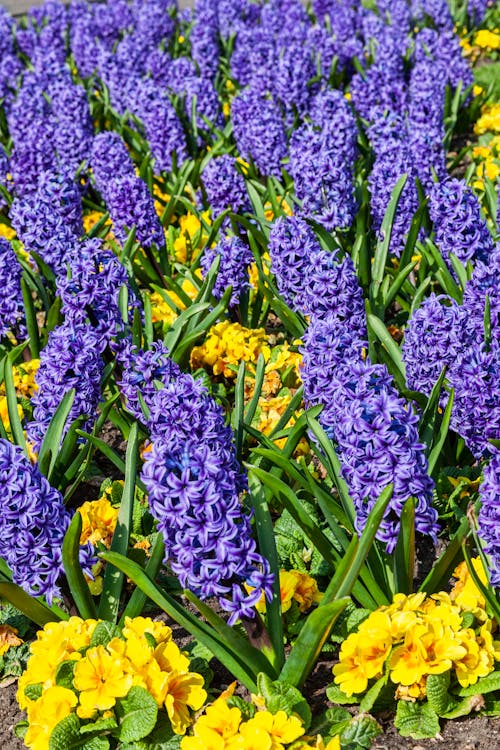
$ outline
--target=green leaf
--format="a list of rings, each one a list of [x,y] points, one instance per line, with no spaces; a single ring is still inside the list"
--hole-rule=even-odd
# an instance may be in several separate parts
[[[281,680],[277,681],[273,681],[267,674],[259,673],[257,682],[259,695],[263,697],[265,701],[267,709],[274,714],[281,710],[289,716],[296,714],[300,717],[306,730],[310,727],[312,716],[311,710],[306,700],[297,688]]]
[[[442,674],[430,674],[427,679],[426,686],[426,693],[429,705],[435,712],[438,716],[442,716],[448,712],[456,708],[458,701],[451,696],[448,691],[450,683],[450,670]]]
[[[155,727],[151,734],[144,739],[133,743],[126,743],[120,744],[120,750],[178,750],[181,746],[182,736],[174,734],[171,725],[170,720],[164,711],[160,711],[158,715],[158,719]]]
[[[114,729],[118,726],[117,722],[113,716],[105,718],[103,717],[97,719],[96,721],[89,724],[85,724],[80,728],[80,732],[82,735],[94,732],[103,732],[109,730]]]
[[[124,742],[134,742],[145,738],[154,728],[156,723],[158,712],[158,707],[156,701],[150,693],[145,689],[139,686],[133,686],[126,697],[117,700],[115,710],[116,715],[119,721],[119,729],[117,733],[119,739]]]
[[[370,715],[361,713],[351,719],[346,727],[341,731],[340,736],[341,745],[351,748],[370,748],[375,738],[383,732],[382,728],[374,718]]]
[[[442,389],[446,373],[446,367],[443,367],[439,377],[433,387],[422,415],[419,424],[419,436],[422,441],[426,443],[429,452],[431,448],[435,437],[436,426],[439,419],[439,403],[442,392]]]
[[[387,685],[389,675],[385,674],[377,680],[363,696],[361,700],[359,708],[360,712],[365,713],[371,711],[379,696]]]
[[[1,581],[0,584],[0,596],[10,602],[21,612],[32,621],[42,628],[48,623],[51,622],[69,619],[69,615],[55,605],[50,608],[41,601],[29,595],[20,587],[14,583]]]
[[[57,669],[56,674],[56,685],[62,687],[73,690],[73,684],[74,670],[76,665],[76,661],[68,660],[61,663]]]
[[[319,654],[337,618],[348,603],[350,599],[344,598],[327,604],[322,604],[309,614],[303,627],[281,672],[279,679],[296,687],[301,687],[317,661]]]
[[[39,451],[38,460],[40,471],[47,477],[49,477],[56,462],[61,446],[61,440],[68,416],[72,407],[76,393],[75,389],[72,389],[64,395],[54,415],[51,420]]]
[[[154,580],[157,575],[162,563],[164,555],[164,544],[162,534],[157,533],[154,540],[147,563],[144,569],[147,576]],[[140,616],[147,600],[147,596],[140,588],[136,587],[131,596],[123,612],[119,621],[119,626],[123,627],[126,617],[134,618]]]
[[[411,497],[405,503],[401,516],[400,529],[393,559],[394,592],[409,595],[413,590],[414,567],[415,553],[415,499]]]
[[[305,510],[301,502],[294,491],[284,482],[280,479],[264,470],[250,464],[245,464],[249,475],[254,481],[259,480],[272,491],[273,495],[280,500],[310,540],[326,561],[334,568],[336,563],[336,558],[332,551],[332,547],[331,543],[325,535]]]
[[[249,475],[248,479],[251,503],[253,508],[260,552],[270,565],[270,570],[274,574],[273,591],[273,601],[266,603],[266,612],[268,628],[273,649],[275,665],[279,673],[284,663],[285,659],[279,576],[279,564],[276,546],[276,542],[271,515],[264,490],[258,479],[254,475]]]
[[[90,644],[91,647],[95,647],[99,645],[106,646],[113,638],[121,636],[121,630],[118,626],[111,622],[103,621],[99,621],[93,632]]]
[[[49,750],[72,750],[78,748],[83,748],[84,740],[80,734],[80,721],[75,713],[71,713],[59,722],[54,728],[49,739]]]
[[[367,317],[367,322],[370,329],[371,329],[387,352],[402,378],[405,383],[406,381],[406,375],[405,366],[402,357],[400,348],[391,336],[382,320],[376,316],[368,312]]]
[[[24,695],[30,700],[36,701],[42,696],[43,690],[43,683],[38,683],[34,684],[30,684],[25,687],[24,691]]]
[[[333,683],[326,688],[326,695],[329,700],[333,703],[343,705],[352,705],[360,703],[360,696],[353,695],[348,697],[337,684]]]
[[[97,616],[96,608],[87,582],[84,576],[79,560],[80,539],[82,528],[82,518],[80,512],[76,511],[64,537],[62,549],[62,559],[65,575],[75,604],[82,618],[87,619],[95,619]]]
[[[110,551],[126,555],[133,522],[133,513],[137,467],[138,441],[138,426],[136,421],[131,428],[128,440],[125,467],[125,483],[116,526],[111,543]],[[107,565],[104,576],[103,587],[98,614],[99,618],[112,622],[116,622],[124,579],[123,573],[112,565]]]
[[[17,445],[21,446],[26,455],[28,454],[24,432],[20,417],[19,417],[17,396],[14,382],[13,369],[13,365],[19,355],[25,348],[28,342],[26,341],[10,351],[4,362],[4,376],[7,405],[11,431],[14,441]]]
[[[387,207],[381,227],[382,241],[377,243],[372,266],[372,282],[370,292],[370,297],[373,302],[378,301],[379,292],[384,276],[385,268],[389,251],[390,243],[395,216],[400,198],[408,178],[406,173],[399,178],[392,191],[390,201]]]
[[[401,736],[416,739],[434,738],[438,735],[440,730],[439,719],[436,713],[427,702],[413,702],[400,700],[397,705],[397,709],[394,724]]]
[[[476,695],[481,695],[496,691],[500,691],[500,671],[494,671],[488,675],[479,679],[474,685],[470,685],[466,687],[461,687],[456,691],[457,695],[464,697]]]
[[[437,466],[443,446],[448,435],[454,401],[454,389],[451,389],[448,400],[439,429],[433,443],[428,460],[428,474],[432,477]]]

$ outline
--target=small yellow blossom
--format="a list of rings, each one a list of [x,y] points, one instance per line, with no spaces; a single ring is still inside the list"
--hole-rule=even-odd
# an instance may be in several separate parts
[[[80,540],[80,545],[89,542],[94,545],[100,542],[109,549],[118,518],[118,508],[113,507],[106,494],[97,500],[84,502],[78,509],[82,517],[82,530]]]
[[[92,710],[106,710],[114,706],[117,698],[124,697],[128,693],[133,682],[131,675],[125,671],[123,660],[106,650],[103,645],[88,649],[84,657],[75,665],[74,680],[75,688],[80,692],[79,703],[83,709]]]
[[[186,305],[183,299],[173,291],[164,290],[163,293],[153,292],[150,296],[153,323],[162,323],[163,327],[167,328],[171,326],[178,316],[180,311],[186,310]],[[199,287],[194,284],[188,277],[181,281],[180,286],[183,292],[189,299],[194,301],[199,293]],[[201,272],[198,270],[195,275],[201,279]],[[167,302],[166,296],[172,303]]]
[[[4,223],[0,223],[0,237],[4,238],[10,241],[10,240],[15,239],[16,235],[16,231],[11,227]]]
[[[72,712],[78,701],[77,696],[69,689],[58,686],[54,686],[47,689],[37,701],[30,704],[27,708],[27,715],[29,726],[24,739],[25,745],[32,750],[48,750],[50,734],[56,725]]]
[[[478,619],[484,620],[486,617],[485,609],[486,603],[482,594],[474,582],[469,572],[467,565],[464,561],[456,567],[453,573],[453,577],[457,580],[451,592],[450,596],[454,603],[462,610],[469,610],[473,612]],[[472,559],[473,567],[482,583],[487,584],[487,576],[480,558],[478,557]]]
[[[202,248],[208,237],[204,232],[202,222],[194,213],[189,213],[179,218],[179,224],[180,230],[179,235],[175,241],[173,247],[175,258],[178,262],[185,264],[189,264],[194,261]],[[202,219],[206,224],[210,224],[209,212],[207,211],[202,214]]]
[[[204,683],[203,677],[196,673],[190,673],[172,672],[167,676],[166,685],[166,695],[164,704],[172,724],[173,731],[177,734],[184,734],[191,722],[191,718],[188,709],[188,707],[196,711],[201,708],[207,698],[207,694],[203,687]]]
[[[2,624],[0,627],[0,656],[2,656],[12,647],[17,646],[23,643],[22,639],[18,638],[18,630],[7,624]]]
[[[264,329],[249,329],[226,320],[213,326],[209,331],[203,344],[192,349],[190,364],[193,369],[204,367],[210,368],[215,376],[222,375],[227,378],[236,378],[236,370],[240,360],[253,364],[257,362],[260,352],[268,360],[270,353],[267,334]]]
[[[490,31],[486,29],[482,29],[477,31],[474,37],[474,41],[473,43],[476,47],[480,47],[481,49],[500,50],[500,34]]]

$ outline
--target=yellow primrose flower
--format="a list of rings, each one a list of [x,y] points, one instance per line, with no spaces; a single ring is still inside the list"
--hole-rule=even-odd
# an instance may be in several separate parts
[[[391,649],[392,641],[390,634],[390,620],[384,612],[373,612],[368,619],[373,618],[372,622],[362,631],[350,634],[342,644],[339,656],[340,662],[332,668],[335,676],[335,681],[347,695],[363,692],[368,684],[368,680],[380,674],[384,663]],[[374,618],[374,615],[381,615],[382,618]]]
[[[212,369],[214,375],[223,375],[228,378],[236,378],[236,373],[229,365],[236,367],[241,360],[251,363],[256,363],[260,353],[268,360],[270,352],[267,334],[263,328],[255,329],[249,329],[226,320],[213,326],[209,331],[203,345],[193,348],[191,355],[190,363],[192,368],[208,367]]]
[[[474,132],[477,134],[483,134],[489,131],[493,133],[500,133],[500,104],[493,104],[487,106],[482,109],[482,112],[474,127]]]
[[[175,241],[173,247],[176,261],[185,264],[190,264],[196,257],[209,236],[203,233],[203,226],[201,221],[195,214],[189,213],[179,218],[180,233]],[[209,211],[202,213],[202,218],[205,223],[210,224]]]
[[[117,698],[124,697],[128,693],[133,682],[132,676],[125,671],[126,666],[123,660],[115,654],[111,654],[101,644],[99,646],[88,649],[84,657],[76,665],[74,675],[74,686],[80,693],[80,705],[85,709],[107,710],[114,706]]]
[[[100,542],[109,549],[118,518],[118,508],[113,507],[107,496],[104,495],[97,500],[84,502],[78,509],[82,517],[82,530],[80,540],[80,545],[89,542],[94,545]]]
[[[2,624],[0,627],[0,656],[2,656],[12,647],[17,646],[23,643],[22,639],[20,639],[17,635],[19,631],[15,628],[7,624]]]
[[[484,677],[489,674],[494,670],[494,663],[499,654],[494,646],[491,634],[491,621],[482,625],[479,636],[471,629],[462,629],[458,635],[466,651],[465,655],[459,660],[454,660],[454,666],[457,678],[463,688],[475,684],[480,677]]]
[[[27,714],[29,726],[23,742],[31,750],[48,750],[50,734],[56,725],[72,712],[78,701],[77,696],[69,689],[58,686],[54,686],[47,689],[37,701],[31,703],[27,708]]]
[[[154,651],[154,658],[157,662],[163,671],[174,672],[172,671],[183,672],[187,672],[189,669],[189,657],[171,640],[159,644]]]
[[[269,745],[270,750],[280,750],[284,745],[292,742],[304,734],[304,728],[300,719],[295,716],[288,716],[285,711],[280,710],[275,715],[268,711],[257,711],[254,717],[241,724],[239,733],[245,737],[255,737],[257,733],[265,743],[266,733],[270,738],[271,742]]]
[[[483,49],[500,50],[500,34],[490,31],[486,29],[482,29],[477,31],[474,37],[474,45]]]
[[[225,741],[237,736],[241,720],[241,711],[236,707],[229,707],[224,697],[221,696],[211,705],[206,708],[205,714],[198,718],[193,727],[194,737],[201,741],[205,741],[207,746],[222,743],[221,747],[224,747]],[[187,743],[183,740],[181,744],[182,750],[188,749],[192,747],[195,750],[196,745]]]
[[[257,289],[259,282],[259,270],[257,265],[254,261],[248,268],[249,282],[252,289]],[[261,256],[262,270],[264,276],[269,276],[271,271],[271,259],[269,254],[267,251]]]
[[[180,312],[187,308],[183,299],[173,291],[164,290],[162,295],[158,292],[154,292],[150,294],[151,310],[153,323],[161,322],[164,328],[169,328],[177,318]],[[199,288],[188,278],[184,278],[180,284],[182,291],[187,295],[190,300],[195,300],[199,292]],[[194,274],[201,279],[201,272],[199,269]],[[168,303],[165,296],[172,302],[173,307]]]
[[[207,694],[203,687],[204,681],[202,676],[193,672],[184,673],[176,672],[172,672],[167,676],[166,685],[166,695],[164,704],[170,719],[174,733],[179,734],[185,734],[187,728],[191,723],[191,718],[188,707],[195,711],[201,708],[207,698]]]
[[[148,617],[139,616],[134,618],[125,617],[125,625],[122,632],[126,639],[132,635],[143,636],[145,632],[151,634],[158,643],[171,640],[172,636],[172,629],[163,622],[154,620]]]
[[[475,616],[482,620],[486,619],[486,614],[484,611],[486,603],[482,594],[475,584],[469,572],[466,562],[464,561],[457,566],[453,573],[453,577],[457,580],[450,594],[451,599],[462,610],[469,610],[473,612]],[[487,576],[480,558],[478,557],[471,559],[474,569],[482,583],[487,584]]]
[[[11,227],[4,223],[0,223],[0,237],[10,241],[16,237],[16,231]]]
[[[427,675],[420,680],[420,681],[407,686],[399,684],[395,692],[395,700],[404,700],[412,702],[416,702],[416,700],[424,699],[426,696],[426,689]]]

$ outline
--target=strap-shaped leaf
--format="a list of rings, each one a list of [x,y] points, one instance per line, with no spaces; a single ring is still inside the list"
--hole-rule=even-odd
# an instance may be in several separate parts
[[[65,573],[69,588],[76,606],[80,614],[83,619],[95,619],[97,616],[97,611],[86,580],[85,579],[79,560],[80,539],[82,528],[82,515],[76,511],[65,535],[62,548],[62,560]]]

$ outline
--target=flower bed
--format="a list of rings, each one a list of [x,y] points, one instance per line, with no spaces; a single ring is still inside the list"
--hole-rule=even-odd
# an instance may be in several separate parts
[[[297,0],[198,0],[194,11],[179,10],[168,0],[77,1],[67,6],[51,1],[15,21],[2,11],[0,78],[0,672],[19,677],[18,702],[27,715],[15,730],[31,750],[169,750],[368,749],[382,730],[378,718],[389,709],[400,736],[419,740],[439,736],[441,722],[476,713],[499,715],[500,445],[498,238],[500,17],[486,1],[381,0],[372,4],[316,0],[307,8]],[[330,654],[334,669],[324,686],[323,710],[311,712],[305,683],[317,663]],[[162,613],[187,630],[192,640],[179,647]],[[214,665],[221,664],[235,683],[213,680]]]

